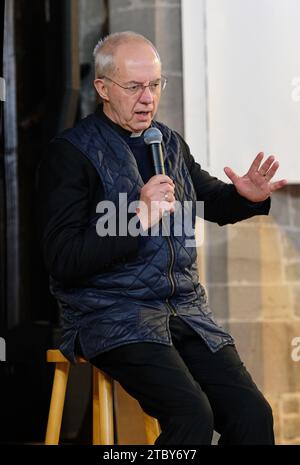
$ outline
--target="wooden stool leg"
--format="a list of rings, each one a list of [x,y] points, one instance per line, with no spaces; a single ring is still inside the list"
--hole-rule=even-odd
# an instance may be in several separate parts
[[[63,411],[66,389],[68,378],[70,363],[60,362],[56,364],[53,385],[48,420],[47,427],[45,445],[58,445],[59,441]]]
[[[144,418],[145,427],[147,440],[147,444],[152,445],[153,445],[160,433],[160,427],[157,419],[154,418],[143,412]]]
[[[113,411],[113,382],[111,378],[101,371],[95,368],[95,377],[97,381],[98,386],[99,404],[99,414],[98,421],[100,422],[100,426],[99,441],[101,445],[113,445],[114,443]]]
[[[100,430],[100,414],[99,399],[98,378],[98,370],[97,368],[93,366],[92,372],[93,394],[93,445],[101,445]]]

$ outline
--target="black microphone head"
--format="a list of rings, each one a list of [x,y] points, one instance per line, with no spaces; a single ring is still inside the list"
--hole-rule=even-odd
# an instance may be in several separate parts
[[[160,130],[154,127],[151,127],[144,132],[144,142],[148,145],[155,144],[153,143],[161,144],[162,142],[162,138],[163,138],[162,134]]]

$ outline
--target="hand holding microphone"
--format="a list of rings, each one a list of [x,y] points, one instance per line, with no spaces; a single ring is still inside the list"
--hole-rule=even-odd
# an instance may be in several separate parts
[[[165,174],[163,156],[161,144],[162,140],[162,133],[156,128],[150,128],[144,132],[144,140],[147,145],[150,145],[154,168],[156,174],[142,187],[140,194],[140,201],[137,213],[143,228],[145,230],[159,222],[165,212],[174,212],[175,192],[175,185],[171,178]]]

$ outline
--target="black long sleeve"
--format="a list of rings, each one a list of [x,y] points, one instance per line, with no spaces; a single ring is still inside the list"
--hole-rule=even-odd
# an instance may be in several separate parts
[[[252,202],[241,196],[237,191],[233,184],[224,182],[212,176],[199,165],[194,159],[187,144],[181,136],[177,134],[181,143],[184,159],[191,176],[198,200],[204,202],[204,218],[209,221],[218,223],[221,226],[227,224],[231,224],[251,217],[257,215],[267,215],[270,209],[270,197],[262,202]]]
[[[47,153],[40,165],[37,180],[40,239],[42,246],[42,251],[47,270],[54,278],[67,285],[75,284],[80,279],[105,269],[112,264],[125,259],[138,251],[138,239],[129,235],[112,237],[108,236],[101,237],[97,234],[95,224],[89,224],[90,218],[96,217],[96,206],[103,198],[103,188],[96,170],[85,156],[69,142],[64,140],[60,140],[51,143]]]

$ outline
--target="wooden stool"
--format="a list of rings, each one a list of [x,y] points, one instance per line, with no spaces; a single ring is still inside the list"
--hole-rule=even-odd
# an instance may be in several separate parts
[[[99,369],[93,366],[93,445],[114,445],[113,413],[113,380]],[[47,350],[47,361],[56,364],[47,426],[45,445],[58,445],[61,427],[64,404],[67,384],[70,366],[70,362],[64,357],[60,350]],[[158,421],[144,412],[144,416],[146,435],[148,444],[153,444],[160,433],[160,429]],[[77,363],[89,363],[84,359],[78,356]]]

